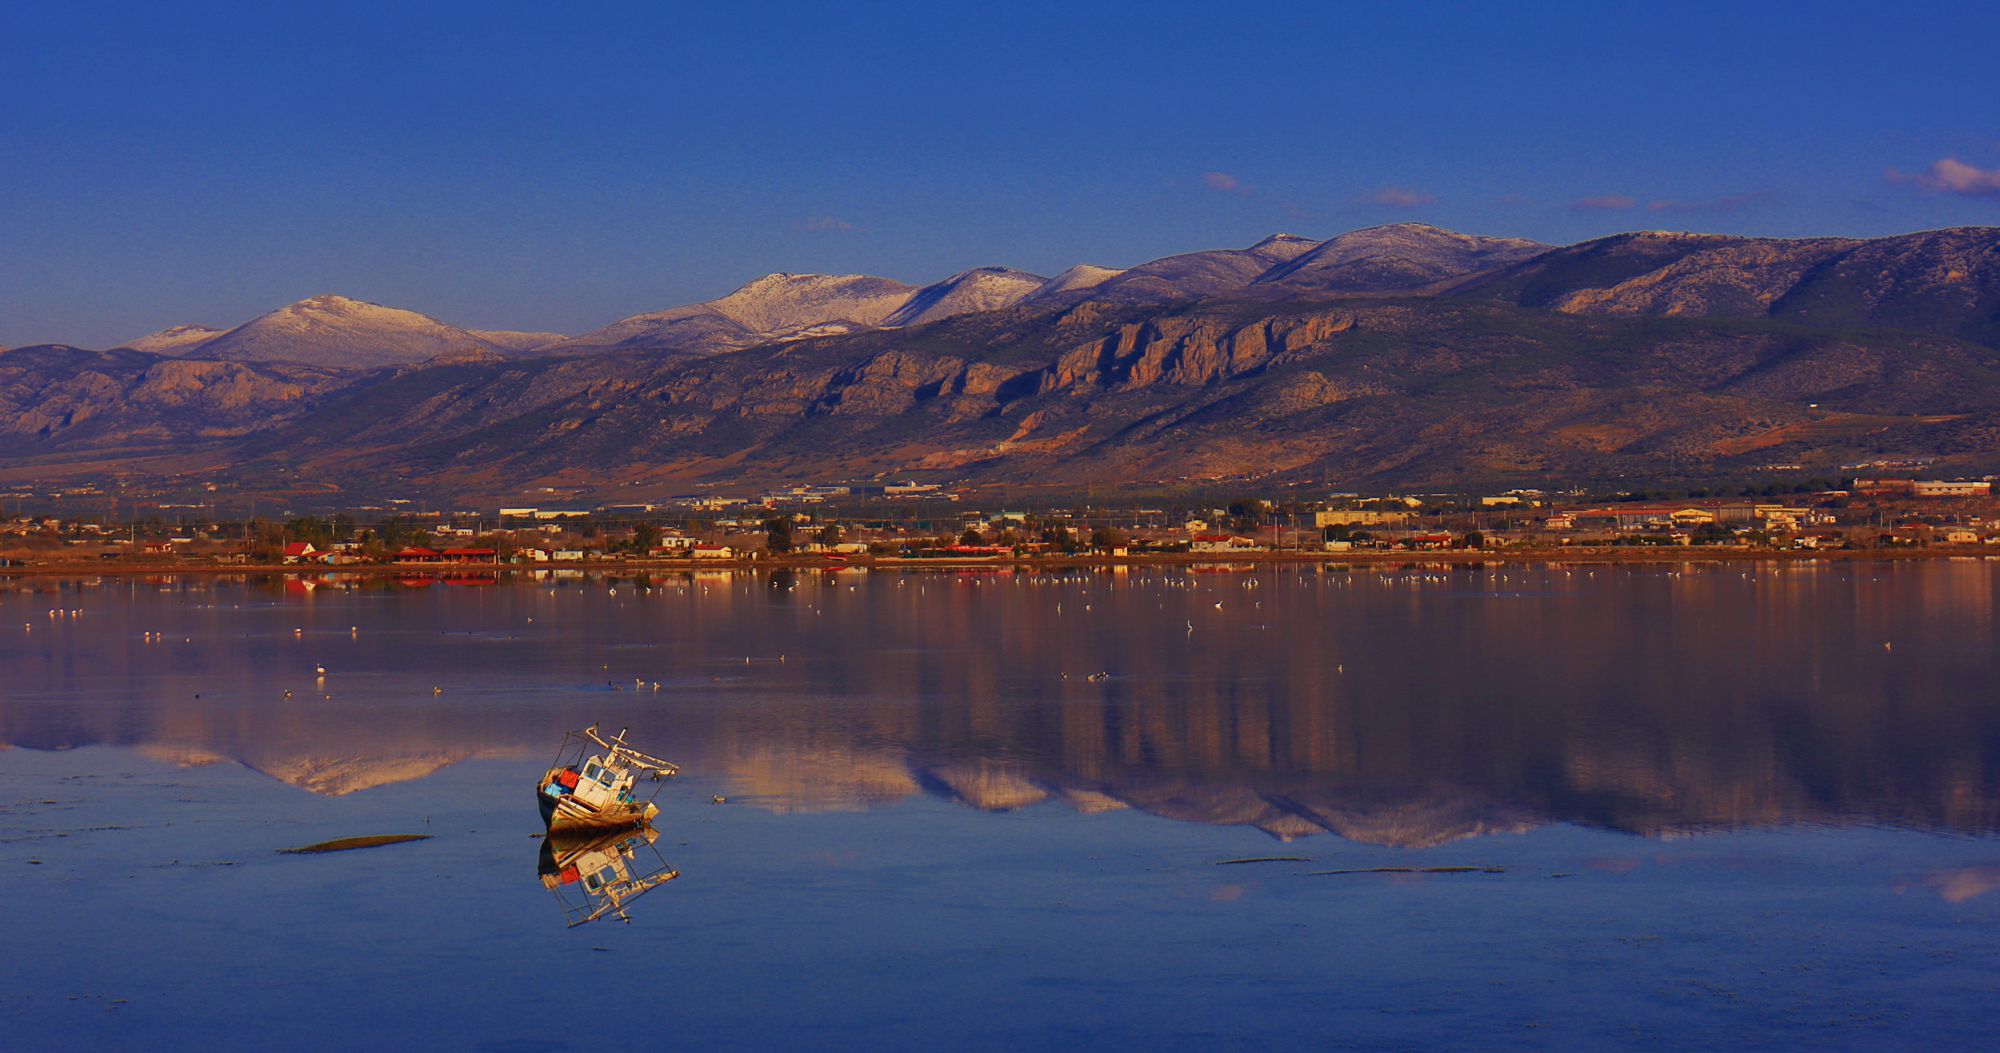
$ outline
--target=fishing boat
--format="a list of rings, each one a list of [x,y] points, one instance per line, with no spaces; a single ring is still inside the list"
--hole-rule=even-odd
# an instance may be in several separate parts
[[[678,773],[677,765],[630,748],[624,741],[625,729],[607,740],[595,724],[579,732],[567,732],[555,764],[546,771],[538,783],[537,802],[548,831],[614,830],[648,822],[660,813],[653,799],[659,789],[658,783]],[[636,788],[642,777],[657,785],[641,799]]]
[[[570,928],[609,916],[630,923],[628,909],[632,902],[647,892],[678,877],[680,873],[668,865],[654,846],[659,834],[648,825],[621,831],[592,831],[581,834],[552,833],[543,840],[537,869],[542,885],[556,895]]]

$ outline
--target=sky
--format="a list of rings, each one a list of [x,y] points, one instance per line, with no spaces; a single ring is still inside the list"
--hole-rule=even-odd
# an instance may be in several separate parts
[[[1179,252],[1248,245],[1277,230],[1317,237],[1402,220],[1563,243],[1630,229],[1684,229],[1779,236],[1876,235],[2000,220],[2000,4],[1438,4],[1072,3],[892,4],[183,4],[14,1],[0,9],[0,347],[55,342],[105,348],[176,323],[230,326],[304,297],[331,292],[423,312],[466,327],[581,332],[629,315],[712,298],[769,271],[879,274],[921,284],[973,266],[1007,265],[1049,275],[1078,262],[1120,267]]]

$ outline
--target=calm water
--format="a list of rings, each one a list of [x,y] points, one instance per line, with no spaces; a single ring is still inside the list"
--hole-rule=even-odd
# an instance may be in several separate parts
[[[716,574],[509,583],[181,578],[0,582],[0,1048],[586,1049],[609,1042],[712,1049],[1985,1048],[2000,1007],[2000,563],[1697,567],[1023,574]],[[642,864],[681,872],[614,919],[571,928],[544,869],[531,787],[568,729],[596,722],[683,764]],[[427,841],[317,857],[278,852],[331,837],[429,833]]]

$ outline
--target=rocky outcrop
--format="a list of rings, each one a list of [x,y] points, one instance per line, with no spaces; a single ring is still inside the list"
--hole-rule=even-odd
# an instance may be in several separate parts
[[[946,382],[958,377],[966,366],[961,360],[949,357],[922,356],[899,351],[887,351],[835,374],[807,412],[814,414],[851,414],[887,416],[905,412],[921,397],[933,397],[941,393]]]
[[[1039,385],[1040,393],[1108,388],[1139,389],[1161,384],[1201,386],[1240,376],[1269,364],[1276,355],[1322,345],[1333,335],[1353,328],[1353,314],[1325,312],[1296,317],[1274,318],[1239,326],[1222,319],[1197,316],[1180,316],[1119,326],[1112,334],[1069,351],[1047,369]]]

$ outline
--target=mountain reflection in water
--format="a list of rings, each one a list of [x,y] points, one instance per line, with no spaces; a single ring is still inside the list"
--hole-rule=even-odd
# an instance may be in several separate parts
[[[1925,830],[1991,834],[2000,824],[2000,657],[1993,645],[1997,563],[1938,562],[1630,567],[1412,567],[1212,573],[1149,570],[1036,573],[724,573],[532,581],[485,588],[416,588],[375,577],[26,581],[0,585],[0,742],[38,750],[114,744],[182,765],[233,761],[314,793],[343,794],[416,778],[473,757],[540,759],[567,726],[620,724],[753,805],[780,811],[868,809],[926,793],[997,811],[1057,802],[1087,813],[1125,807],[1188,822],[1253,826],[1285,841],[1326,832],[1361,842],[1418,846],[1566,821],[1658,837],[1700,829],[1811,823],[1878,823]]]

